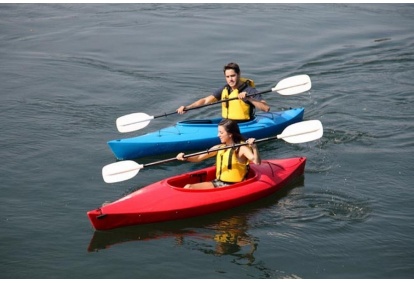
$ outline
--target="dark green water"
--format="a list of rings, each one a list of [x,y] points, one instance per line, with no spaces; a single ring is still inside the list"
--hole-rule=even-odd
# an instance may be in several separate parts
[[[0,4],[0,121],[2,154],[0,220],[0,278],[144,278],[288,278],[323,279],[412,278],[414,274],[413,176],[414,62],[414,4],[253,4],[249,5],[189,4],[86,5],[74,4]],[[178,115],[154,120],[144,131],[127,134],[117,133],[115,119],[128,113],[143,112],[153,115],[174,111],[177,107],[204,96],[223,84],[222,66],[231,61],[239,62],[244,76],[254,79],[259,90],[269,89],[283,78],[299,74],[308,74],[313,82],[311,92],[284,97],[273,93],[265,97],[273,111],[294,107],[305,107],[305,120],[320,119],[326,132],[320,141],[293,145],[278,140],[260,145],[263,158],[306,156],[308,160],[304,177],[274,196],[248,206],[200,218],[95,233],[87,218],[86,212],[157,180],[211,164],[170,163],[142,170],[135,178],[122,183],[106,184],[101,175],[102,166],[116,161],[106,144],[107,140],[141,134],[168,126],[184,118]],[[219,108],[206,108],[186,114],[185,118],[203,118],[219,115]],[[237,242],[223,242],[223,235],[239,238]],[[160,157],[149,157],[141,162],[159,161]]]

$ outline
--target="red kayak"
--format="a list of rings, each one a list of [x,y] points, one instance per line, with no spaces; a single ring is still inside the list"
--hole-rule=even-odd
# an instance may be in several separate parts
[[[303,175],[306,161],[306,157],[296,157],[295,158],[268,160],[262,161],[261,165],[251,164],[249,176],[245,181],[229,186],[205,190],[184,189],[182,187],[189,183],[195,183],[215,179],[215,166],[168,178],[142,188],[118,200],[97,209],[86,212],[95,230],[106,230],[126,226],[168,221],[199,216],[225,210],[253,202],[274,193],[282,188],[293,179]]]

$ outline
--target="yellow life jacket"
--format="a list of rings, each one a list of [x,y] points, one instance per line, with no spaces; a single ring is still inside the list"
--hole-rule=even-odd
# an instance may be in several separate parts
[[[232,99],[234,100],[227,101],[222,103],[222,117],[225,118],[235,120],[250,120],[253,116],[254,106],[249,103],[243,101],[239,99]],[[239,93],[243,91],[247,86],[255,87],[253,80],[248,79],[244,78],[240,78],[242,85],[238,89],[234,90],[231,89],[230,86],[226,85],[223,90],[221,95],[221,99],[224,100],[228,99],[237,98]]]
[[[227,149],[219,150],[216,157],[216,179],[220,180],[224,182],[235,183],[244,180],[247,175],[249,168],[248,166],[249,162],[248,160],[246,163],[240,163],[237,157],[238,149],[234,148],[229,148]]]

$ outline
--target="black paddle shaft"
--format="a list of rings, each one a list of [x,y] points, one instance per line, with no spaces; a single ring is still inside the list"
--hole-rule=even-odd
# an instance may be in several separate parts
[[[235,98],[233,98],[222,100],[208,104],[194,107],[186,109],[185,107],[184,111],[187,111],[201,108],[214,105],[225,102],[238,99],[236,96]],[[268,93],[274,91],[271,89],[263,91],[256,93],[250,94],[245,97],[248,97],[263,94]],[[177,111],[174,112],[161,114],[156,116],[154,116],[154,118],[158,118],[171,115],[173,114],[177,114]]]
[[[222,147],[214,149],[208,149],[204,151],[194,153],[185,155],[182,157],[186,158],[212,152],[230,148],[234,148],[239,147],[245,145],[249,145],[246,143],[239,143],[241,144],[236,144]],[[176,157],[172,158],[171,158],[154,162],[142,165],[145,167],[156,165],[169,162],[172,161],[177,161],[177,158]],[[255,141],[254,143],[258,143],[260,142],[267,141],[275,139],[278,139],[277,135],[273,137],[264,138],[256,140]]]

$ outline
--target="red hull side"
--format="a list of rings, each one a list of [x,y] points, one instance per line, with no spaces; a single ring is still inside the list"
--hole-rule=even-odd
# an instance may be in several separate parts
[[[174,220],[198,216],[225,210],[259,200],[281,189],[294,178],[303,175],[306,161],[305,157],[263,161],[261,165],[251,165],[251,174],[247,180],[227,187],[205,190],[188,190],[180,188],[188,183],[193,183],[213,179],[215,173],[214,166],[165,179],[142,188],[120,199],[105,206],[88,212],[87,214],[95,230],[106,230],[126,226]]]

